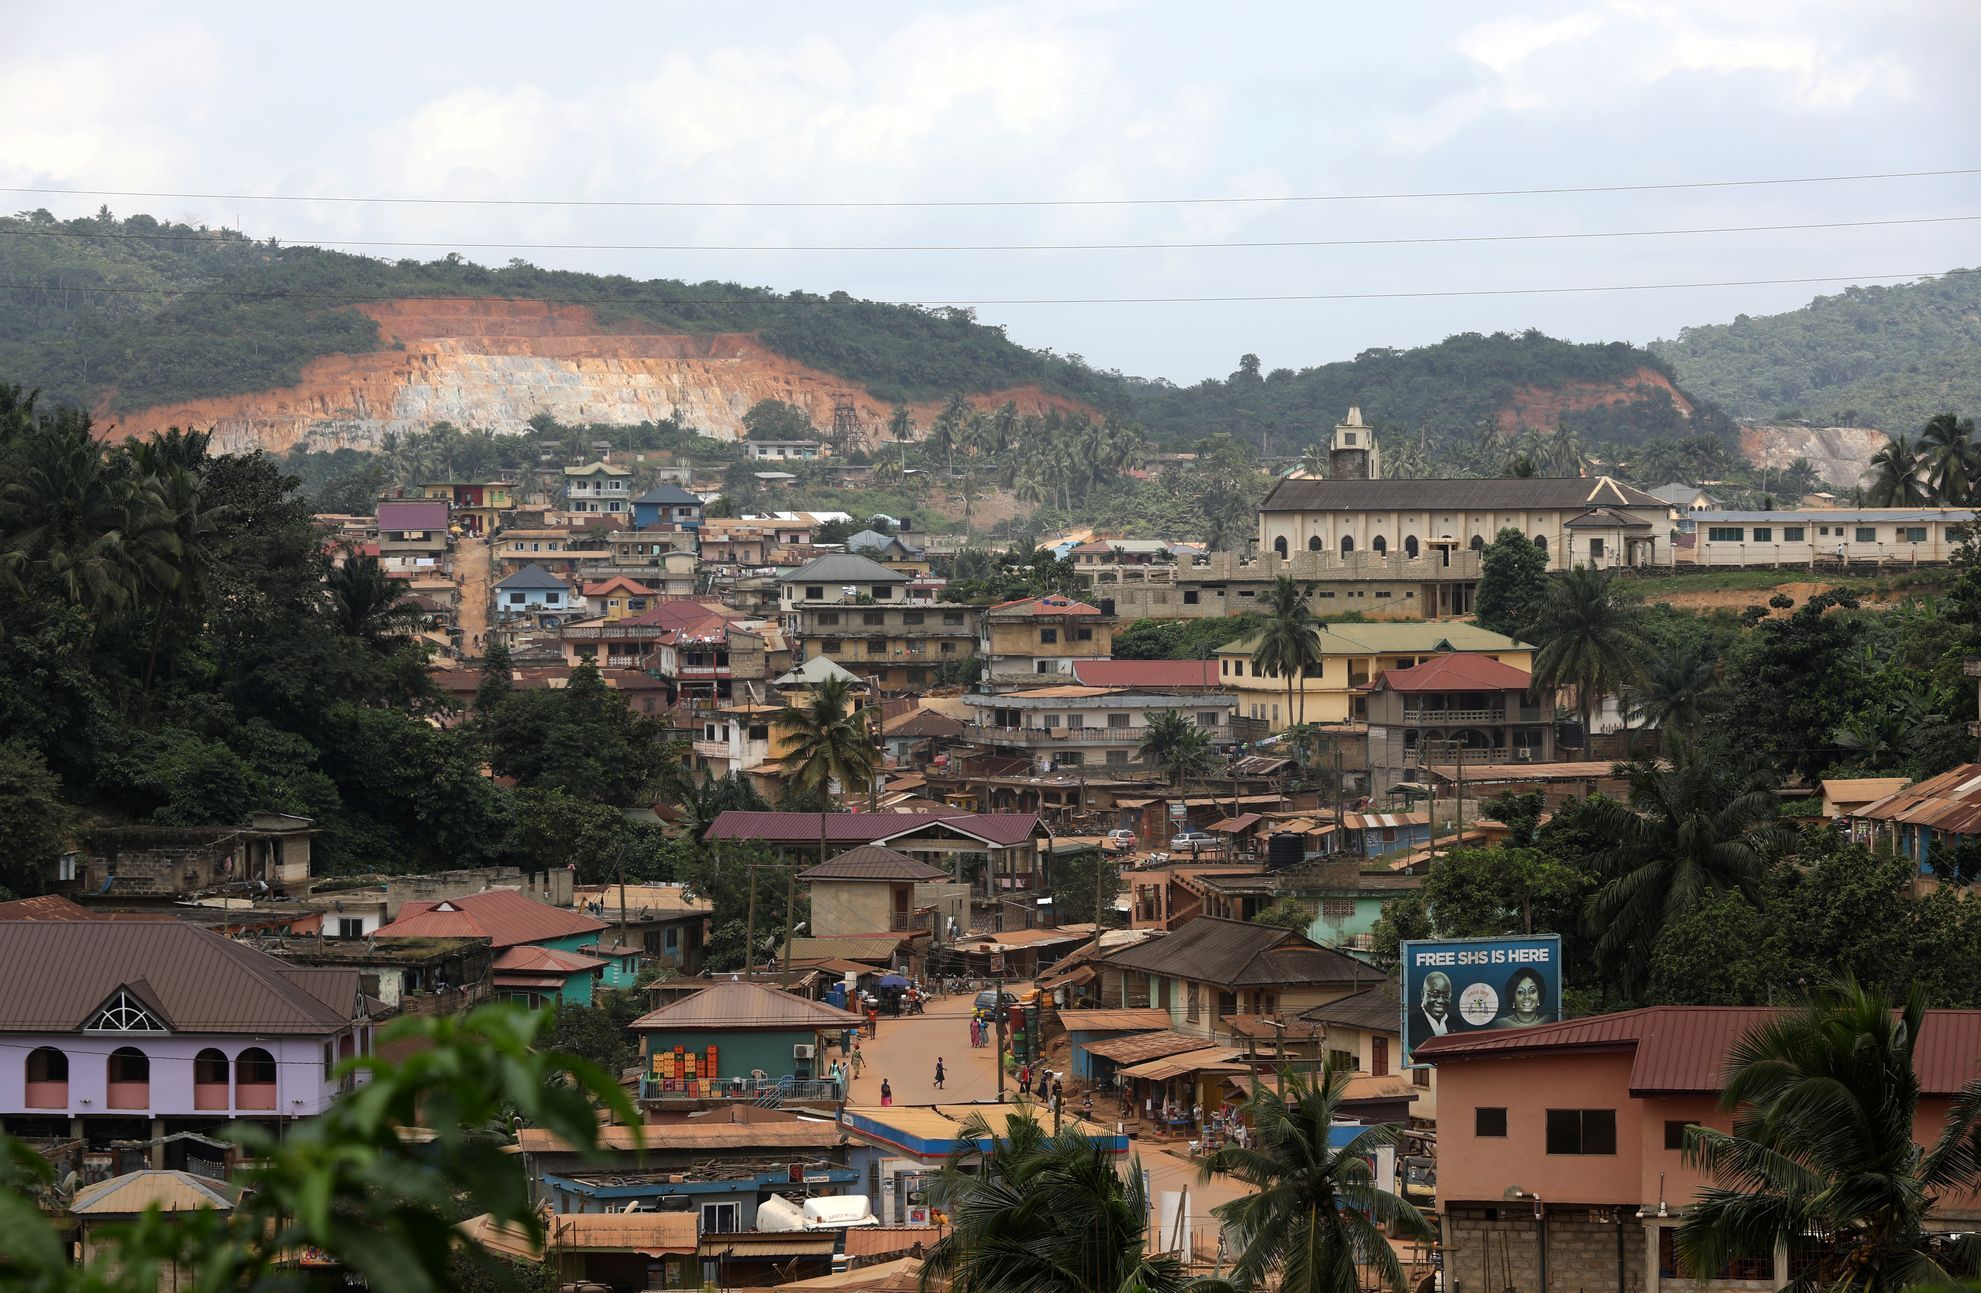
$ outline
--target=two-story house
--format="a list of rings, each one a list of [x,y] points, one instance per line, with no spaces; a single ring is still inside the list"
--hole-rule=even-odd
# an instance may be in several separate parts
[[[1252,659],[1260,641],[1256,634],[1216,650],[1218,681],[1238,695],[1240,714],[1265,721],[1275,733],[1299,722],[1314,724],[1362,718],[1358,699],[1382,671],[1406,669],[1450,652],[1470,652],[1523,671],[1531,669],[1533,646],[1465,622],[1399,622],[1327,625],[1318,630],[1322,664],[1301,679],[1295,679],[1290,703],[1286,678],[1267,672]]]
[[[972,610],[949,603],[920,602],[903,606],[848,603],[801,604],[796,616],[799,654],[806,659],[825,658],[883,690],[915,689],[943,680],[945,665],[953,668],[972,657],[976,641]]]
[[[445,501],[418,500],[414,501],[381,501],[377,508],[380,564],[394,571],[431,570],[445,563],[451,540],[449,506]]]
[[[743,441],[745,456],[754,461],[810,461],[826,455],[825,446],[819,441],[758,439]]]
[[[597,567],[612,560],[612,550],[603,538],[577,529],[558,527],[506,528],[494,542],[494,557],[498,570],[512,572],[533,564],[557,571],[568,573],[583,567]]]
[[[1111,657],[1115,619],[1091,604],[1057,594],[999,603],[983,610],[977,654],[984,662],[983,679],[993,687],[1011,684],[1035,686],[1041,676],[1067,676],[1078,662],[1104,660]]]
[[[967,925],[968,887],[955,883],[948,871],[878,844],[851,848],[798,873],[797,880],[805,886],[810,899],[812,933],[819,937],[851,937],[881,933],[942,935],[951,920]]]
[[[370,1052],[371,1030],[355,970],[296,967],[201,927],[171,920],[0,921],[0,961],[8,987],[0,1024],[0,1129],[9,1134],[81,1140],[98,1149],[113,1140],[151,1141],[155,1166],[163,1166],[163,1136],[170,1130],[219,1131],[235,1119],[270,1125],[321,1113],[354,1079],[337,1072],[340,1062]]]
[[[585,584],[582,590],[586,610],[608,624],[644,614],[657,598],[657,591],[628,577],[615,575],[603,580]]]
[[[790,617],[806,607],[905,601],[905,587],[912,577],[854,553],[837,553],[823,556],[778,575],[780,608]],[[796,628],[795,618],[787,622]]]
[[[1152,714],[1174,711],[1183,715],[1214,743],[1231,743],[1241,739],[1232,726],[1236,700],[1226,692],[1179,695],[1123,689],[1072,686],[1068,685],[997,694],[974,693],[963,697],[973,714],[965,730],[965,738],[1005,752],[1027,756],[1041,772],[1094,766],[1123,770],[1143,767],[1140,751]]]
[[[669,525],[692,531],[699,528],[703,521],[704,503],[701,497],[673,484],[661,484],[632,499],[633,525],[642,529],[657,525]]]
[[[614,574],[628,575],[653,588],[658,595],[671,598],[692,597],[696,590],[698,562],[694,530],[679,528],[617,529],[606,536],[607,566],[603,568]]]
[[[631,509],[630,496],[631,473],[629,469],[602,462],[563,469],[565,511],[576,513],[627,514]]]
[[[502,620],[533,620],[551,628],[573,610],[572,590],[568,584],[539,565],[532,564],[497,582],[494,589],[497,616]]]
[[[586,914],[540,902],[515,890],[497,889],[455,898],[403,903],[395,920],[377,930],[377,938],[479,937],[488,939],[495,957],[493,981],[495,994],[537,1001],[553,996],[589,1003],[594,987],[632,987],[639,975],[641,955],[638,949],[617,947],[608,940],[608,922]],[[600,963],[589,965],[546,959],[516,949],[542,949]]]
[[[908,544],[898,536],[873,530],[863,530],[848,536],[844,545],[847,551],[866,556],[889,567],[914,576],[928,575],[932,568],[924,549]]]
[[[1365,699],[1372,794],[1382,795],[1399,782],[1417,779],[1426,766],[1454,763],[1452,747],[1463,748],[1465,760],[1479,763],[1550,762],[1554,755],[1554,706],[1551,699],[1535,699],[1530,692],[1530,673],[1480,654],[1462,652],[1441,656],[1411,668],[1385,670],[1374,682]]]
[[[443,500],[449,504],[454,518],[468,535],[481,536],[491,533],[500,522],[500,514],[515,507],[515,481],[466,482],[449,481],[445,482],[428,482],[421,485],[421,494],[428,499]]]

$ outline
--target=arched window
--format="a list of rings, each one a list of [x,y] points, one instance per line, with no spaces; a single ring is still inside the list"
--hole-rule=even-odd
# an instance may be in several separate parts
[[[1340,551],[1344,556],[1353,552],[1355,548],[1353,536],[1344,534],[1340,540]]]
[[[1282,536],[1275,539],[1273,543],[1273,548],[1277,556],[1281,558],[1286,558],[1289,553],[1289,546],[1286,537]]]
[[[207,1048],[200,1051],[194,1059],[194,1108],[201,1110],[224,1110],[229,1107],[230,1065],[226,1053],[214,1048]]]
[[[1420,553],[1419,541],[1415,535],[1408,535],[1404,542],[1404,552],[1408,558],[1415,559],[1419,557]]]
[[[149,1107],[149,1060],[145,1053],[133,1047],[119,1047],[107,1057],[107,1080],[106,1107],[122,1109],[141,1109]]]
[[[1387,542],[1384,536],[1378,535],[1373,538],[1371,546],[1374,553],[1380,555],[1385,554],[1387,550]]]
[[[235,1061],[236,1106],[243,1109],[271,1109],[275,1107],[276,1083],[276,1062],[269,1052],[259,1047],[250,1047],[240,1052]]]
[[[1548,546],[1546,536],[1542,534],[1536,534],[1533,539],[1534,546],[1541,551],[1545,552]]]
[[[1309,551],[1320,551],[1323,547],[1323,540],[1317,535],[1310,537],[1307,547]]]
[[[1470,541],[1469,548],[1475,552],[1482,551],[1485,545],[1485,542],[1482,536],[1475,534]]]
[[[31,1108],[65,1108],[68,1103],[68,1058],[65,1052],[51,1047],[40,1047],[31,1051],[26,1058],[26,1105]]]

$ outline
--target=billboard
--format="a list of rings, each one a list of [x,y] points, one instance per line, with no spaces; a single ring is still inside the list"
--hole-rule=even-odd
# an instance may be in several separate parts
[[[1524,1027],[1557,1021],[1561,1015],[1561,943],[1558,934],[1470,939],[1405,941],[1399,946],[1402,965],[1402,1063],[1411,1065],[1417,1046],[1435,1036]]]

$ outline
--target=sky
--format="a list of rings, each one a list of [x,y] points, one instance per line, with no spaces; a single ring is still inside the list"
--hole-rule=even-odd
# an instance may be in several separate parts
[[[746,5],[146,5],[20,6],[0,52],[0,186],[62,193],[0,192],[0,210],[139,213],[383,255],[470,259],[967,305],[1020,343],[1183,384],[1230,373],[1243,353],[1292,369],[1468,332],[1534,328],[1576,340],[1646,342],[1691,325],[1789,309],[1850,282],[1981,264],[1981,219],[1980,174],[1835,183],[1459,197],[1381,195],[1687,184],[1981,168],[1981,125],[1970,100],[1981,7],[1970,0],[1610,0],[1604,3],[1200,4],[1090,0],[1033,3],[824,5],[758,0]],[[1556,235],[1897,220],[1884,226],[1601,238]],[[1748,285],[1567,294],[1531,290],[1729,281]],[[1348,242],[1357,246],[1208,246],[1204,244]]]

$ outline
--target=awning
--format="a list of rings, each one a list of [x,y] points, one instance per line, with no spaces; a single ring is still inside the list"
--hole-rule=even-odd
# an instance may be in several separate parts
[[[1063,974],[1045,977],[1039,980],[1039,987],[1048,990],[1061,986],[1078,986],[1092,981],[1096,975],[1096,968],[1091,965],[1083,965]]]
[[[794,1234],[772,1233],[766,1239],[757,1234],[722,1234],[702,1236],[697,1254],[703,1258],[738,1260],[765,1260],[795,1257],[833,1257],[837,1244],[837,1233],[811,1234]]]
[[[1210,1048],[1203,1050],[1160,1058],[1120,1070],[1120,1075],[1133,1079],[1158,1081],[1199,1072],[1242,1073],[1251,1071],[1251,1066],[1240,1059],[1237,1053],[1225,1048]]]
[[[503,988],[520,988],[550,990],[560,990],[566,986],[566,980],[564,976],[503,973],[492,976],[492,986]]]

